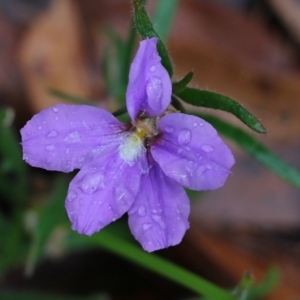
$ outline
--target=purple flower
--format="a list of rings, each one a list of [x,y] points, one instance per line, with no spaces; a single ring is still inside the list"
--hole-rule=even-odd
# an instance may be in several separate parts
[[[81,105],[70,105],[60,104],[42,111],[31,119],[21,131],[24,160],[32,166],[65,172],[81,169],[70,184],[65,205],[73,229],[82,234],[91,235],[117,219],[127,212],[129,217],[129,225],[132,233],[148,252],[178,244],[189,227],[188,217],[190,212],[189,200],[182,186],[196,190],[211,190],[222,186],[230,172],[229,170],[234,163],[234,159],[229,149],[218,136],[216,131],[211,125],[199,118],[177,112],[170,106],[171,92],[171,82],[167,72],[162,65],[156,48],[157,38],[142,41],[132,64],[129,76],[129,83],[126,94],[128,112],[131,118],[131,123],[123,124],[108,112],[100,108]]]

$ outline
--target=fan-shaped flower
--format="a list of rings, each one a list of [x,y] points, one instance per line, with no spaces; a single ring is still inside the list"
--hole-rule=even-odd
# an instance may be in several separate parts
[[[32,166],[65,172],[81,169],[70,184],[65,205],[73,229],[82,234],[91,235],[117,219],[127,212],[129,217],[129,225],[132,233],[146,251],[152,251],[178,244],[189,227],[188,217],[190,212],[189,200],[182,186],[196,190],[209,190],[218,188],[224,184],[234,160],[230,150],[218,136],[216,131],[210,124],[194,116],[180,113],[170,107],[172,82],[162,64],[156,48],[157,38],[142,41],[130,69],[129,82],[126,94],[127,107],[131,122],[123,124],[111,114],[103,109],[89,106],[60,104],[42,111],[33,117],[21,131],[24,160]]]

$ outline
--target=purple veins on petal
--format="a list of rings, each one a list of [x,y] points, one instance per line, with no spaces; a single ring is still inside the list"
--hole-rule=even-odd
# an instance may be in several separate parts
[[[82,234],[91,235],[122,216],[131,206],[136,196],[140,180],[140,168],[137,162],[130,165],[122,160],[117,149],[111,153],[99,158],[95,161],[89,163],[84,166],[75,177],[70,184],[65,205],[67,212],[72,224],[72,229],[77,231]]]
[[[211,190],[221,187],[230,173],[230,169],[234,163],[234,159],[230,150],[218,135],[216,131],[211,125],[197,117],[180,113],[172,113],[163,117],[159,123],[159,127],[162,132],[161,136],[155,143],[151,150],[153,157],[158,163],[166,175],[185,187],[196,190]]]
[[[183,188],[164,174],[156,162],[152,162],[152,168],[149,169],[149,174],[142,176],[138,193],[133,204],[128,212],[129,218],[129,225],[132,233],[146,251],[150,252],[171,246],[180,243],[186,231],[189,227],[188,217],[190,212],[190,207],[189,200]]]
[[[157,38],[150,38],[142,41],[130,68],[129,81],[126,93],[127,109],[132,120],[135,120],[138,114],[142,112],[146,113],[149,116],[156,116],[163,112],[168,106],[171,100],[171,93],[172,87],[170,78],[167,72],[161,63],[161,59],[156,48]]]
[[[49,170],[55,170],[65,172],[69,172],[75,169],[80,168],[85,164],[104,154],[121,141],[121,132],[125,129],[124,124],[121,123],[108,112],[102,109],[94,107],[81,105],[71,105],[59,104],[54,107],[48,108],[42,111],[31,119],[27,123],[21,131],[23,151],[23,156],[26,161],[33,166],[43,168]]]

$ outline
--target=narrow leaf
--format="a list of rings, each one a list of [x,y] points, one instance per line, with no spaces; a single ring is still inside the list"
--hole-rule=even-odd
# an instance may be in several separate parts
[[[150,254],[144,251],[139,247],[130,242],[129,242],[110,233],[105,229],[101,231],[101,232],[90,237],[80,236],[76,233],[70,231],[70,236],[68,242],[73,245],[79,242],[88,245],[98,245],[120,256],[146,268],[180,284],[185,287],[195,292],[213,298],[211,299],[226,300],[237,300],[237,298],[233,296],[228,292],[220,288],[206,280],[154,254]]]
[[[173,68],[171,60],[165,47],[163,43],[158,35],[154,29],[153,26],[145,9],[145,1],[143,0],[133,0],[134,16],[134,23],[138,31],[142,37],[144,39],[149,38],[156,37],[159,39],[157,45],[157,49],[162,60],[162,64],[166,69],[168,72],[170,77],[172,77],[173,73]]]
[[[35,264],[41,256],[45,246],[50,236],[55,228],[62,223],[66,218],[64,207],[64,200],[66,196],[69,183],[69,179],[64,176],[59,176],[55,184],[53,194],[51,195],[48,203],[40,213],[39,216],[39,220],[35,230],[26,268],[26,271],[29,275],[33,269]]]
[[[294,186],[300,189],[300,173],[273,153],[262,144],[249,134],[239,128],[219,119],[215,117],[196,113],[190,113],[197,116],[198,116],[213,125],[219,133],[232,140],[247,152],[264,165],[276,174]]]
[[[262,281],[257,284],[250,289],[247,300],[251,300],[260,299],[262,298],[262,296],[266,295],[272,291],[276,286],[280,278],[280,273],[278,269],[274,267],[273,267],[268,270],[266,275],[265,276]]]
[[[185,75],[182,79],[177,82],[173,82],[172,85],[172,93],[176,94],[180,92],[189,84],[192,79],[194,74],[193,71],[191,71]]]
[[[262,124],[249,112],[242,106],[237,102],[233,100],[228,97],[212,92],[188,87],[176,94],[180,98],[185,102],[192,105],[202,107],[217,109],[225,111],[231,113],[241,120],[245,124],[250,128],[255,131],[259,133],[266,133],[266,130]]]
[[[117,117],[126,113],[127,113],[127,108],[128,107],[124,106],[120,108],[116,110],[116,111],[112,113],[115,117]]]

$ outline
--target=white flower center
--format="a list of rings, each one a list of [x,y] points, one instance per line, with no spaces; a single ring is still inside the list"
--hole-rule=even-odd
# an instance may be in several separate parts
[[[137,128],[136,131],[131,133],[125,137],[124,142],[120,145],[119,150],[120,155],[122,159],[126,162],[131,163],[135,160],[139,158],[143,151],[145,151],[144,142],[144,137],[146,136],[146,132],[143,129]]]

